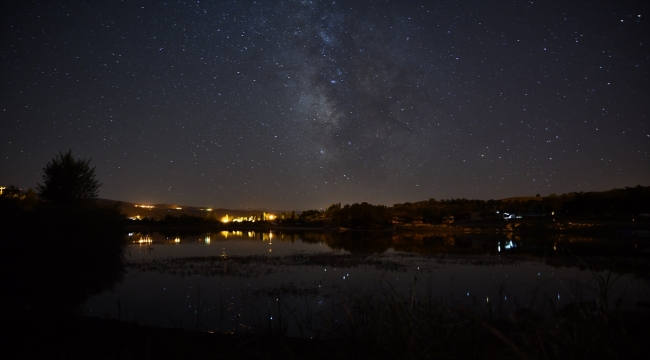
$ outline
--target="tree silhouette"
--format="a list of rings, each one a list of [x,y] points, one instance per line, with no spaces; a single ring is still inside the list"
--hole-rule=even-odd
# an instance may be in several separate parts
[[[43,167],[44,173],[43,178],[44,184],[37,184],[37,190],[40,197],[45,201],[53,204],[62,205],[69,205],[85,203],[96,199],[98,195],[98,190],[101,185],[95,177],[95,168],[89,167],[90,159],[74,159],[70,150],[65,154],[61,152]]]

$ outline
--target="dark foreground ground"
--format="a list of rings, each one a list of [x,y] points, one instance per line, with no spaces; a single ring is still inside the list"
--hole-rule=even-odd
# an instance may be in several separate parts
[[[68,317],[64,319],[53,320],[23,319],[13,324],[11,334],[5,337],[1,358],[6,359],[334,359],[357,359],[376,358],[381,356],[350,342],[313,340],[288,338],[273,334],[257,335],[241,335],[219,334],[186,330],[162,328],[88,317]]]
[[[277,334],[245,335],[221,334],[146,326],[112,320],[68,315],[64,316],[32,317],[14,314],[3,322],[3,329],[10,329],[4,336],[1,359],[311,359],[516,359],[650,359],[650,317],[646,311],[627,313],[626,320],[620,318],[599,329],[597,324],[569,321],[551,322],[551,330],[542,324],[532,327],[530,320],[518,323],[486,321],[468,313],[451,327],[443,326],[444,332],[414,331],[407,337],[419,339],[424,346],[403,346],[399,338],[404,336],[398,323],[390,332],[395,337],[371,344],[339,336],[332,340],[313,340],[283,337]],[[561,343],[560,348],[552,345]]]

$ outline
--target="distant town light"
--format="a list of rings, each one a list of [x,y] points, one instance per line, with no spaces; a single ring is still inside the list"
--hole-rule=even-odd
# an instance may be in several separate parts
[[[222,223],[235,222],[241,222],[246,221],[253,222],[257,221],[255,216],[243,217],[236,217],[226,215],[220,219]]]
[[[154,206],[148,205],[135,205],[135,207],[143,208],[147,209],[151,209],[155,207]]]

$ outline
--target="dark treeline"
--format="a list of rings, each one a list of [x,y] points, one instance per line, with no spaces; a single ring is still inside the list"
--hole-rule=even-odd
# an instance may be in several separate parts
[[[169,214],[161,219],[155,219],[150,217],[146,217],[139,220],[132,220],[128,221],[128,224],[134,226],[172,228],[201,228],[208,227],[213,228],[226,227],[224,223],[219,218],[209,214],[203,216],[199,216],[184,214],[177,216]],[[235,223],[236,226],[247,227],[259,227],[272,222],[270,221],[263,221],[256,217],[255,221],[247,220]]]
[[[567,194],[496,200],[456,199],[436,200],[432,198],[424,201],[399,203],[392,206],[374,205],[365,202],[345,205],[333,204],[324,210],[308,210],[300,213],[289,211],[281,213],[271,220],[265,218],[266,214],[261,213],[240,222],[224,224],[219,215],[209,213],[203,216],[183,214],[176,216],[169,214],[163,219],[144,218],[140,220],[125,221],[126,225],[149,227],[180,228],[225,227],[244,227],[261,228],[271,226],[302,227],[325,227],[330,226],[354,229],[384,229],[396,224],[420,223],[425,224],[441,224],[445,217],[454,216],[456,223],[470,221],[502,221],[504,213],[515,214],[525,219],[533,219],[567,221],[577,220],[584,221],[648,221],[650,212],[650,187],[638,186],[600,192],[573,192]],[[36,193],[30,189],[26,192],[21,192],[11,185],[4,192],[4,199],[19,199],[23,209],[34,209],[41,201]]]
[[[243,221],[233,225],[244,227],[264,227],[270,225],[293,227],[324,227],[331,226],[355,229],[384,229],[396,224],[409,224],[415,222],[425,224],[441,224],[445,217],[453,216],[456,223],[468,221],[503,221],[503,213],[514,214],[524,219],[530,219],[598,221],[646,221],[650,220],[645,214],[650,214],[650,187],[638,186],[600,192],[573,192],[568,194],[518,198],[499,200],[456,199],[436,200],[432,198],[424,201],[399,203],[389,207],[381,205],[373,205],[366,202],[342,205],[338,203],[330,205],[326,210],[309,210],[298,213],[291,211],[280,213],[272,220],[265,219],[261,213],[254,217],[254,221]],[[194,216],[183,214],[179,216],[168,215],[160,221],[148,218],[134,221],[139,225],[169,227],[223,227],[220,217],[213,214],[202,216]]]
[[[417,202],[398,203],[390,207],[365,203],[348,205],[333,204],[324,211],[312,210],[303,212],[300,216],[300,221],[322,223],[328,218],[334,226],[356,228],[373,228],[388,227],[395,218],[401,223],[411,223],[415,221],[430,224],[441,223],[444,217],[453,216],[459,221],[472,219],[487,220],[503,220],[503,213],[515,214],[530,219],[541,218],[561,220],[616,221],[642,221],[647,218],[646,214],[650,214],[650,187],[639,186],[600,192],[575,192],[559,195],[552,194],[546,197],[525,198],[502,200],[488,200],[462,199],[437,200],[433,199]]]
[[[178,216],[169,214],[161,219],[155,219],[150,217],[146,217],[138,220],[131,220],[127,222],[128,225],[145,227],[180,228],[203,228],[201,227],[222,228],[235,227],[258,228],[273,225],[294,227],[302,225],[317,226],[322,226],[323,222],[313,217],[314,215],[319,216],[323,213],[317,210],[309,210],[298,214],[294,211],[283,212],[279,214],[272,219],[264,219],[264,213],[245,217],[245,220],[228,223],[223,223],[221,215],[209,213],[203,216],[189,215],[184,213]]]

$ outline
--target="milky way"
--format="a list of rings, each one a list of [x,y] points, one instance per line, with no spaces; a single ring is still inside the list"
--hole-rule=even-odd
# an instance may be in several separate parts
[[[43,165],[61,150],[92,160],[102,185],[100,197],[136,202],[185,204],[236,208],[305,209],[320,208],[335,202],[362,202],[390,205],[399,202],[461,197],[495,199],[513,196],[599,190],[650,183],[650,59],[647,9],[638,2],[536,1],[217,1],[46,2],[12,1],[2,7],[2,87],[0,135],[0,186],[34,187],[41,179]]]

